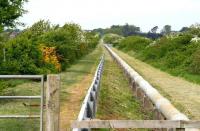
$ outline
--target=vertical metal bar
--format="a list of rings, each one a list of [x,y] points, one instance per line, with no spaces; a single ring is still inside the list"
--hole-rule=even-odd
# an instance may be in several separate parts
[[[42,76],[41,79],[41,96],[40,109],[40,131],[43,131],[43,111],[44,105],[43,107],[44,99],[44,76]]]

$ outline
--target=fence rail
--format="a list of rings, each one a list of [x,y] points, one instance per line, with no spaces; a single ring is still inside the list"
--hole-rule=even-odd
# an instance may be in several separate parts
[[[6,119],[13,118],[17,119],[22,118],[40,118],[40,131],[43,131],[43,114],[44,106],[43,108],[44,102],[44,79],[43,75],[0,75],[0,79],[33,79],[40,80],[41,82],[41,89],[40,93],[41,92],[40,96],[0,96],[0,99],[40,99],[40,115],[0,115],[0,119]]]
[[[41,99],[41,96],[0,96],[0,99]]]
[[[40,118],[40,115],[1,115],[0,118],[3,119],[16,118],[16,119],[23,118]]]
[[[43,75],[0,75],[0,79],[36,79],[41,80],[39,79],[43,78]]]
[[[71,126],[73,128],[146,128],[150,129],[151,128],[177,128],[200,128],[200,121],[190,121],[172,120],[86,120],[82,121],[74,121]]]
[[[82,104],[80,112],[78,116],[78,121],[86,120],[95,118],[95,114],[97,109],[97,99],[99,91],[101,75],[103,70],[104,60],[104,55],[103,55],[100,60],[100,62],[95,73],[92,83],[90,86],[90,88],[88,90],[84,100]],[[79,131],[83,130],[86,131],[91,129],[82,129],[74,128],[73,131]]]

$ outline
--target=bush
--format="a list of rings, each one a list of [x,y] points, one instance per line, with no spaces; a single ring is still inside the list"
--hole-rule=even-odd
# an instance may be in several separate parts
[[[166,67],[172,69],[182,65],[183,63],[187,58],[184,54],[180,53],[177,51],[172,51],[174,52],[169,52],[163,59],[164,63]]]
[[[37,74],[41,72],[38,72],[37,67],[39,67],[43,66],[43,64],[41,60],[42,56],[42,54],[39,50],[38,47],[33,44],[32,43],[32,42],[25,37],[18,37],[15,39],[11,40],[7,43],[6,44],[6,55],[7,61],[2,65],[6,65],[10,68],[7,68],[7,70],[4,69],[3,71],[7,71],[8,73],[26,74]]]
[[[55,30],[50,31],[45,34],[41,37],[40,43],[44,43],[45,46],[52,47],[52,46],[56,48],[58,57],[60,62],[61,62],[62,67],[62,71],[63,70],[68,66],[81,57],[88,53],[88,51],[96,47],[97,44],[99,40],[99,37],[92,33],[84,33],[78,25],[74,24],[65,24],[64,26]]]
[[[150,39],[138,36],[130,36],[124,39],[118,44],[118,48],[121,49],[129,51],[132,50],[136,52],[139,52],[144,50],[152,41],[151,39],[150,41]]]
[[[39,74],[56,73],[63,70],[78,59],[83,56],[87,54],[91,50],[96,47],[99,40],[99,36],[93,33],[86,32],[82,31],[79,25],[70,23],[66,24],[62,27],[57,26],[53,26],[47,21],[43,21],[43,20],[36,23],[31,27],[26,29],[19,34],[16,38],[12,39],[5,43],[6,53],[6,62],[0,60],[0,74]],[[41,47],[45,47],[47,49],[54,49],[50,52]],[[2,58],[2,54],[0,52],[0,58]],[[47,59],[48,56],[48,61]],[[60,67],[61,64],[61,69]]]
[[[190,66],[190,70],[191,72],[196,74],[200,74],[200,47],[192,56],[192,61]]]
[[[120,36],[116,34],[106,34],[104,37],[104,42],[108,44],[113,44],[113,46],[117,46],[119,43],[124,37]]]

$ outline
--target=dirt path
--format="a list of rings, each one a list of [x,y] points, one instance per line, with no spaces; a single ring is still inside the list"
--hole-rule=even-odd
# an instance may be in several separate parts
[[[175,106],[189,117],[195,120],[199,120],[200,118],[200,85],[194,84],[185,80],[184,79],[172,76],[167,73],[161,71],[143,62],[136,59],[135,58],[116,49],[113,49],[116,53],[130,65],[148,81],[156,88],[160,91],[161,95],[162,94],[169,99],[170,99]]]
[[[85,76],[81,82],[72,86],[72,87],[67,89],[66,91],[69,93],[69,96],[68,100],[70,100],[64,104],[61,108],[60,117],[60,131],[66,131],[70,130],[70,121],[77,119],[78,113],[79,113],[82,101],[83,100],[85,95],[86,95],[87,90],[93,77],[92,74],[88,74],[90,75]]]

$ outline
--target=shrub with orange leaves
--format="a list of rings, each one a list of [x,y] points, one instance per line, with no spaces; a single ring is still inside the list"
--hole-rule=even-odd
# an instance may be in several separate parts
[[[42,50],[43,55],[43,59],[45,63],[51,64],[54,65],[56,70],[61,71],[61,64],[59,62],[58,57],[56,52],[56,48],[54,47],[50,47],[42,46],[41,50]]]

